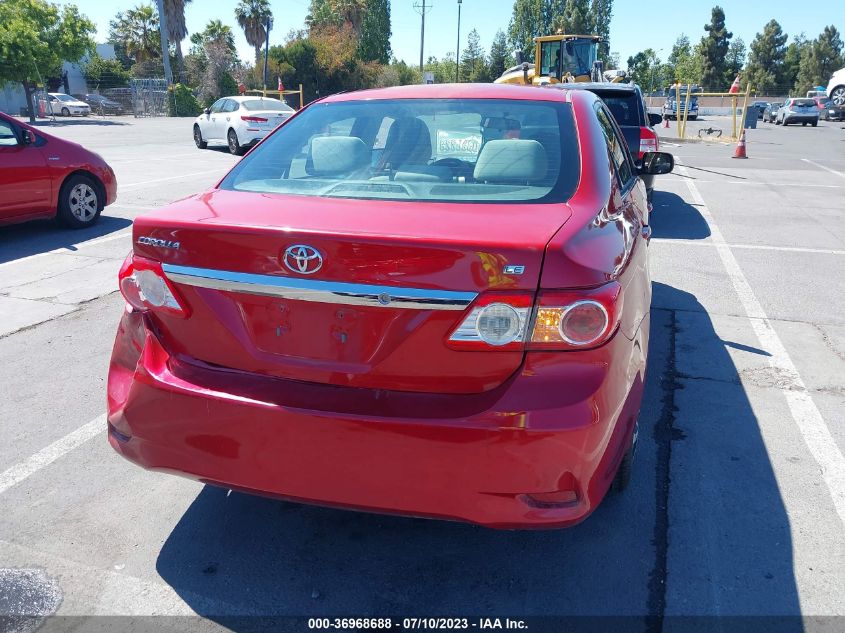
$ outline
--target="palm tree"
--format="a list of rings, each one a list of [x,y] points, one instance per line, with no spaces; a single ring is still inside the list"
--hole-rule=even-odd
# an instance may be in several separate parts
[[[191,35],[191,42],[197,46],[204,46],[215,43],[224,45],[231,53],[234,58],[236,52],[232,28],[228,25],[224,25],[220,20],[210,20],[203,31]]]
[[[179,69],[180,78],[183,83],[185,80],[185,73],[184,60],[180,42],[187,36],[187,29],[185,21],[185,6],[193,0],[163,0],[163,6],[167,24],[168,38],[171,44],[175,44],[177,65]]]
[[[256,66],[260,63],[261,55],[261,48],[264,43],[267,34],[265,26],[268,19],[272,17],[272,13],[268,0],[241,0],[234,11],[239,26],[243,29],[247,42],[255,48]]]
[[[134,59],[135,63],[141,63],[160,55],[160,39],[158,31],[159,22],[157,13],[153,6],[148,4],[140,4],[117,15],[115,20],[110,23],[110,41],[122,44],[125,50],[126,55]]]

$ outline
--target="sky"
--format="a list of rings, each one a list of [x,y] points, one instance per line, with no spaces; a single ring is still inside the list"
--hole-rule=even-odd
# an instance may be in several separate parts
[[[676,2],[661,0],[615,0],[610,32],[610,50],[618,53],[623,67],[628,57],[648,47],[655,49],[662,61],[667,57],[678,34],[685,33],[694,43],[704,35],[703,25],[709,22],[711,9],[717,0],[683,0]],[[790,37],[803,32],[810,38],[816,38],[826,25],[833,24],[842,32],[845,27],[845,10],[835,10],[836,2],[781,0],[754,2],[750,0],[721,0],[720,4],[725,11],[727,28],[748,45],[769,19],[775,18]],[[514,0],[461,0],[461,50],[466,46],[466,35],[473,28],[478,30],[483,48],[488,51],[497,29],[507,30]],[[426,0],[427,7],[424,55],[442,57],[448,52],[454,53],[457,41],[457,0]],[[410,64],[418,64],[420,48],[420,17],[413,6],[423,0],[391,0],[392,34],[391,43],[394,55]],[[239,57],[251,61],[255,55],[233,17],[237,0],[194,0],[186,9],[186,20],[189,32],[201,31],[209,20],[219,19],[233,27]],[[281,44],[290,29],[302,29],[308,8],[309,0],[270,0],[275,22],[270,41],[270,45]],[[72,0],[98,26],[98,42],[106,41],[109,22],[117,12],[138,4],[143,0]],[[188,51],[187,38],[182,49]]]

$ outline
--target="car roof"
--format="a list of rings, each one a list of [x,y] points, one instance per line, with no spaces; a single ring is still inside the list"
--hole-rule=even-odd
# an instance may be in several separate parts
[[[241,103],[248,100],[263,99],[269,99],[281,101],[275,97],[258,95],[238,95],[234,96],[223,97],[223,98],[232,100]]]
[[[325,98],[322,102],[336,102],[384,99],[492,99],[566,102],[570,100],[568,90],[540,90],[533,86],[502,84],[423,84],[380,88],[336,94]]]
[[[604,82],[576,82],[570,83],[550,84],[544,87],[549,87],[559,89],[579,89],[594,92],[600,91],[607,92],[634,93],[638,91],[639,87],[637,84]]]

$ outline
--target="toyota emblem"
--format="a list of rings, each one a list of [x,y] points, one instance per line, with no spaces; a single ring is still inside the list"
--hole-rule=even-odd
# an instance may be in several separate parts
[[[301,244],[297,244],[287,247],[283,254],[282,259],[285,266],[290,270],[294,272],[306,275],[315,273],[322,267],[323,261],[322,255],[314,248],[310,246]]]

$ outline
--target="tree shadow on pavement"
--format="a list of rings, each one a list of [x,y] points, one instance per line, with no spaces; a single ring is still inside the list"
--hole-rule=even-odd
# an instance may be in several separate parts
[[[654,238],[696,240],[704,239],[710,236],[710,230],[708,225],[697,209],[675,193],[655,190],[652,199],[653,211],[648,219],[652,229]]]
[[[193,610],[234,630],[250,630],[257,625],[246,616],[516,616],[607,615],[624,617],[609,628],[596,628],[595,620],[580,620],[584,630],[654,631],[652,617],[670,613],[705,615],[795,615],[800,613],[794,579],[791,540],[788,520],[754,414],[731,359],[695,298],[668,286],[655,283],[648,376],[640,419],[640,439],[631,486],[623,494],[609,494],[593,515],[574,528],[552,531],[497,531],[459,523],[368,514],[299,505],[205,486],[171,532],[157,557],[157,572]],[[696,340],[705,340],[710,365],[734,380],[706,381],[708,399],[689,409],[681,400],[687,388],[676,367],[675,349],[683,327],[674,311],[661,308],[667,303],[697,306]],[[784,626],[767,626],[769,631],[801,631],[800,620],[786,620]],[[530,630],[581,631],[559,621]],[[709,618],[701,630],[721,628]],[[678,456],[690,456],[680,469],[675,467]],[[747,621],[741,630],[754,632],[754,621]]]
[[[33,221],[15,225],[0,227],[0,264],[25,257],[61,248],[76,251],[76,245],[89,240],[105,236],[132,225],[131,219],[101,215],[97,223],[91,227],[75,230],[67,229],[54,220],[45,220]]]

